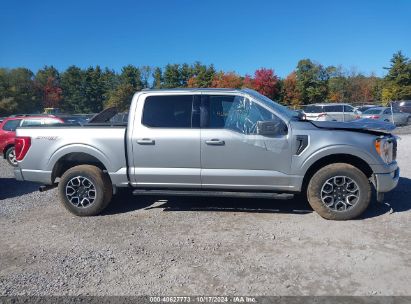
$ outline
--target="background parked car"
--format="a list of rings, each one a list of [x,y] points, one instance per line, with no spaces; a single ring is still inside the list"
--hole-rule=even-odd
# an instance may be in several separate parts
[[[399,109],[395,108],[391,109],[390,107],[379,107],[375,108],[372,108],[368,110],[365,111],[361,116],[361,118],[366,118],[384,121],[386,122],[390,122],[398,126],[399,125],[405,125],[409,123],[411,123],[411,114],[407,113],[400,112]]]
[[[360,118],[359,115],[354,111],[354,107],[348,104],[334,103],[320,103],[318,104],[314,104],[304,107],[303,111],[307,120],[324,121],[349,121]]]
[[[45,115],[39,116],[21,116],[9,117],[3,120],[0,124],[0,150],[4,157],[12,167],[17,165],[14,147],[15,131],[17,127],[22,126],[34,126],[48,124],[55,124],[64,123],[64,121],[58,117]]]
[[[83,125],[87,123],[88,121],[86,118],[80,115],[58,115],[58,117],[64,121],[64,123],[68,124],[72,124]]]
[[[363,106],[359,106],[354,108],[357,114],[361,115],[364,112],[369,109],[379,107],[378,105],[361,105]]]
[[[400,111],[402,112],[409,113],[411,114],[411,100],[407,100],[405,101],[401,101],[397,102],[397,106]]]

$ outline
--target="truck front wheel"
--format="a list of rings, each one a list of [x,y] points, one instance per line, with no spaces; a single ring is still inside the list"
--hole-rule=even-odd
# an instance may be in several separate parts
[[[323,218],[335,220],[347,220],[356,218],[364,212],[370,203],[371,195],[371,186],[369,181],[365,174],[357,168],[349,164],[343,163],[335,163],[323,167],[314,174],[309,182],[307,190],[307,198],[312,208]]]
[[[64,207],[72,213],[79,216],[92,216],[97,215],[105,209],[111,200],[112,196],[112,185],[108,175],[103,172],[100,168],[90,165],[80,165],[69,169],[62,176],[58,186],[60,199]]]

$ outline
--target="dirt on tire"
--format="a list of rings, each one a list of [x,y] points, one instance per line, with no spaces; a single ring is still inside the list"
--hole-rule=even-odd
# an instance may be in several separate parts
[[[345,163],[334,163],[326,166],[317,171],[310,179],[307,189],[307,198],[312,208],[325,219],[336,220],[345,220],[354,219],[361,215],[367,208],[371,199],[371,185],[366,175],[360,170],[352,165]],[[325,205],[321,199],[321,190],[324,182],[335,176],[346,176],[354,180],[359,185],[360,195],[358,201],[350,208],[345,211],[338,211],[332,210]]]

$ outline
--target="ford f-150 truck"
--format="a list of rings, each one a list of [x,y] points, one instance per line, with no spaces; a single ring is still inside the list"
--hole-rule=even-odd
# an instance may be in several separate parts
[[[383,194],[395,188],[399,179],[399,170],[396,160],[396,138],[389,132],[395,127],[388,123],[365,120],[354,122],[321,122],[305,121],[295,112],[252,90],[214,89],[176,89],[172,90],[149,90],[136,93],[132,99],[127,125],[92,123],[81,126],[60,125],[25,128],[18,128],[15,147],[18,166],[15,171],[16,179],[42,183],[41,189],[46,190],[57,186],[61,202],[71,212],[80,216],[97,215],[107,206],[118,187],[132,187],[134,194],[155,195],[201,195],[255,197],[272,197],[279,194],[299,194],[307,199],[314,210],[326,219],[345,220],[361,215],[370,203],[372,186],[376,189],[377,200],[382,200]]]

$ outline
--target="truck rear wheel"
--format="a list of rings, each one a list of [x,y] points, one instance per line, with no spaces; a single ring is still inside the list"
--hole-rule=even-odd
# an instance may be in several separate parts
[[[58,187],[60,199],[64,207],[72,213],[79,216],[92,216],[97,215],[105,209],[111,200],[112,196],[112,184],[107,174],[97,167],[89,165],[78,165],[66,171],[61,178]]]
[[[357,168],[349,164],[343,163],[334,163],[326,166],[317,171],[312,177],[308,185],[307,192],[307,198],[312,208],[321,216],[326,219],[339,220],[347,220],[356,218],[364,212],[370,203],[371,197],[371,186],[369,181],[365,174]]]

